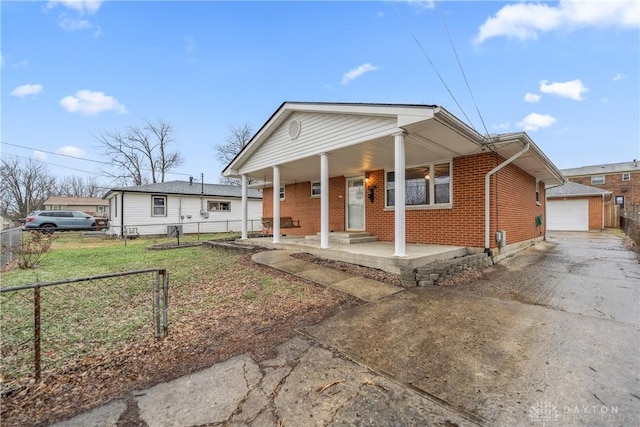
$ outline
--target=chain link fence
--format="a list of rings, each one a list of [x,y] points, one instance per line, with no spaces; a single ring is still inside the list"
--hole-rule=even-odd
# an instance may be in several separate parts
[[[18,228],[12,229],[0,231],[0,268],[4,267],[6,264],[14,259],[14,252],[10,249],[22,244],[22,229]]]
[[[71,362],[113,351],[129,343],[153,336],[157,339],[163,338],[168,332],[168,276],[165,270],[157,269],[141,270],[27,285],[0,289],[0,323],[2,327],[2,335],[0,340],[1,366],[0,390],[3,395],[33,380],[38,380],[49,372],[58,369]]]

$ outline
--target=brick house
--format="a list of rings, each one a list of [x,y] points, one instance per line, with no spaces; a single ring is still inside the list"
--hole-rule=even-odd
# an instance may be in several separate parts
[[[635,216],[639,213],[640,199],[640,167],[637,160],[629,162],[615,163],[581,167],[561,170],[561,171],[569,181],[598,188],[606,191],[610,191],[613,195],[610,203],[620,205],[621,212],[629,216]]]
[[[495,255],[542,239],[545,232],[545,186],[563,184],[563,175],[525,133],[513,133],[484,137],[439,106],[425,105],[326,103],[296,103],[284,102],[222,173],[226,176],[241,177],[245,194],[250,180],[258,180],[263,193],[263,217],[299,219],[299,228],[281,228],[279,221],[273,221],[273,243],[279,243],[283,232],[289,235],[320,235],[320,248],[330,248],[331,231],[364,231],[383,241],[394,242],[394,257],[406,257],[406,243],[464,246]]]

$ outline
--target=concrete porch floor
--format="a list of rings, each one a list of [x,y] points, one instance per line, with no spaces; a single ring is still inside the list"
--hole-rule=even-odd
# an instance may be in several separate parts
[[[416,244],[406,244],[407,257],[394,257],[394,242],[381,242],[381,241],[353,244],[342,244],[330,242],[330,249],[321,249],[319,241],[309,240],[302,236],[282,236],[279,243],[273,243],[273,237],[262,237],[237,240],[236,243],[250,245],[272,249],[280,249],[308,253],[326,259],[345,262],[374,268],[393,273],[400,274],[402,268],[415,268],[436,261],[449,259],[466,255],[478,253],[479,249],[455,246]]]

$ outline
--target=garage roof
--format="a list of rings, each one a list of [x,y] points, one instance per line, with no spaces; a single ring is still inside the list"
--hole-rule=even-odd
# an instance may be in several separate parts
[[[568,197],[587,196],[598,196],[611,194],[611,191],[603,190],[598,188],[568,181],[565,184],[548,188],[546,192],[548,198]]]

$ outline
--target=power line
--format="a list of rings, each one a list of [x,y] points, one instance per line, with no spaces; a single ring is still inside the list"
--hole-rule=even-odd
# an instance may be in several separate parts
[[[442,83],[464,116],[471,127],[475,129],[471,121],[458,101],[448,86],[444,79],[438,71],[434,64],[418,39],[410,26],[402,14],[398,10],[393,2],[391,2],[394,9],[399,16],[402,20],[407,30],[410,34],[427,60]]]
[[[448,37],[451,46],[457,61],[459,67],[473,102],[478,115],[485,131],[488,137],[489,133],[472,91],[470,85],[463,67],[456,49],[454,44],[443,14],[440,8],[438,1],[434,1],[439,15]]]
[[[10,143],[4,141],[0,141],[0,145],[1,144],[29,150],[37,151],[57,156],[65,157],[81,161],[86,161],[110,166],[113,164],[110,162],[100,161],[92,159],[74,157],[74,156],[58,153],[53,152],[37,148],[31,147]],[[49,164],[91,174],[95,174],[95,172],[90,172],[58,165],[51,163],[46,162],[38,159],[32,159],[42,163]],[[165,174],[179,175],[184,176],[191,176],[194,174],[190,174],[175,172],[165,172]],[[151,171],[151,168],[140,168],[144,171]],[[99,175],[106,177],[114,178],[113,176],[107,175]],[[21,156],[15,156],[19,157],[29,159]]]

